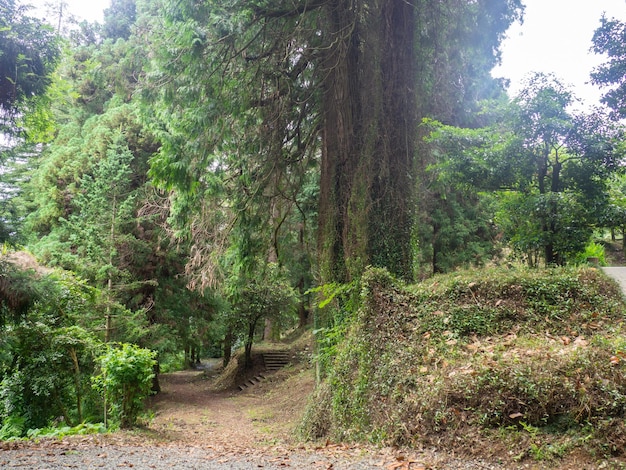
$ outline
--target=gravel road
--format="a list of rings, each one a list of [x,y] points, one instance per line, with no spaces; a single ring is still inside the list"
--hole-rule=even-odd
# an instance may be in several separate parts
[[[603,267],[602,270],[610,277],[617,281],[626,296],[626,267]]]

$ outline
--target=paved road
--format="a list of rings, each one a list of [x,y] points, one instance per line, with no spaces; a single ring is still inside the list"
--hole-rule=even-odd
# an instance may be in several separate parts
[[[626,294],[626,267],[602,267],[603,271],[609,276],[617,281],[621,287],[625,296]]]

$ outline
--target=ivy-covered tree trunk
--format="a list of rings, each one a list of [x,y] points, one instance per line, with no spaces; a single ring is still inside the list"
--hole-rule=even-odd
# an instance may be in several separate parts
[[[416,7],[412,1],[387,0],[375,3],[362,1],[335,0],[326,6],[329,47],[320,70],[323,96],[323,146],[322,151],[319,247],[323,280],[344,282],[357,277],[367,265],[384,267],[401,278],[412,279],[412,237],[414,205],[414,153],[416,126],[415,82],[416,76],[414,41]]]

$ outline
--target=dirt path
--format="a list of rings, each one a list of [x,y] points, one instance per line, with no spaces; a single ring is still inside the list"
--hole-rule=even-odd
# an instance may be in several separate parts
[[[269,433],[270,429],[263,428],[264,420],[275,418],[273,405],[264,395],[264,387],[244,392],[214,392],[210,390],[211,382],[204,372],[192,371],[185,371],[162,376],[161,383],[163,392],[156,397],[151,405],[155,413],[147,429],[160,440],[172,443],[205,447],[228,453],[244,453],[251,449],[266,446],[272,438]],[[310,389],[310,384],[301,378],[292,380],[300,382],[298,386],[307,388],[301,392],[304,400]],[[280,423],[288,427],[290,423]]]

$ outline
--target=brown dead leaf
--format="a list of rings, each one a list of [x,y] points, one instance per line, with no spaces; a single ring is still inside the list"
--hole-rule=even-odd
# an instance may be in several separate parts
[[[621,360],[618,356],[611,356],[610,361],[610,362],[612,365],[616,365],[620,364]]]
[[[509,415],[510,420],[511,419],[514,419],[523,417],[523,414],[519,412],[515,413],[513,413]]]
[[[408,459],[404,456],[400,455],[401,456],[396,457],[396,462],[387,465],[386,468],[388,470],[426,470],[426,466],[418,461],[412,459]]]
[[[495,306],[498,307],[504,302],[502,301],[504,300],[500,299],[496,301]]]
[[[566,336],[562,336],[561,338],[561,342],[566,346],[570,344],[571,340],[570,338]]]

